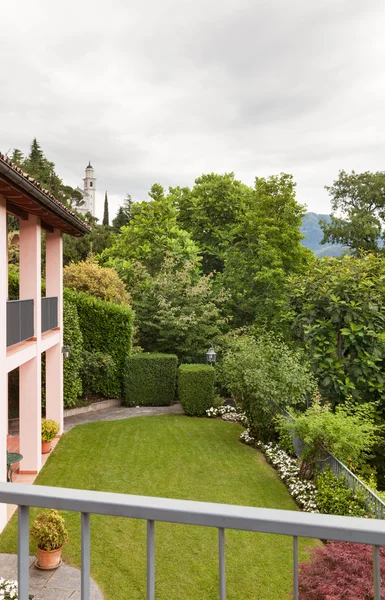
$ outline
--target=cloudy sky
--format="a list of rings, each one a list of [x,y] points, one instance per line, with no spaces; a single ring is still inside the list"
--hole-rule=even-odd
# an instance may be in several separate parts
[[[385,170],[385,4],[383,0],[145,0],[65,0],[19,0],[2,6],[0,61],[0,149],[3,153],[16,146],[26,151],[33,136],[37,137],[49,159],[55,161],[58,173],[68,185],[80,185],[86,163],[91,159],[97,179],[97,213],[101,216],[104,191],[108,189],[111,214],[128,191],[136,199],[145,199],[151,184],[190,185],[202,172],[235,172],[238,178],[251,185],[256,175],[263,176],[283,171],[292,173],[297,181],[298,199],[315,212],[329,212],[329,200],[323,186],[332,182],[340,169]]]

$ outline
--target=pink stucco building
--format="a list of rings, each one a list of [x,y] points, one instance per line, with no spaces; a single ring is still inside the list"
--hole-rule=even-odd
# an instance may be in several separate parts
[[[20,472],[35,474],[40,470],[42,462],[41,451],[41,354],[46,352],[46,417],[60,423],[60,434],[63,427],[63,387],[62,248],[62,233],[80,237],[89,231],[83,221],[39,185],[11,163],[6,157],[0,154],[0,482],[6,481],[7,462],[6,458],[8,427],[8,373],[18,367],[20,376],[19,425],[19,448],[24,460],[20,463]],[[19,218],[20,282],[19,301],[8,302],[8,268],[7,217],[9,213]],[[41,229],[46,231],[46,298],[41,298]],[[6,505],[0,503],[0,532],[6,522]]]

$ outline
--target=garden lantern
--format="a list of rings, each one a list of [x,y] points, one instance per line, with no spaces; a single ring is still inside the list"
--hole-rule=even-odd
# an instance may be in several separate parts
[[[66,359],[70,358],[71,350],[69,346],[68,345],[64,345],[66,346],[63,346],[62,351],[64,359]]]
[[[206,354],[206,362],[214,367],[216,363],[216,359],[217,355],[213,347],[210,347],[210,348]]]

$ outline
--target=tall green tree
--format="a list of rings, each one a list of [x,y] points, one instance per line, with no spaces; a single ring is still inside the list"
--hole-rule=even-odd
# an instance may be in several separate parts
[[[112,228],[114,233],[120,233],[121,228],[129,224],[131,220],[132,216],[132,211],[133,201],[131,195],[127,194],[122,206],[120,206],[118,212],[116,216],[112,222]]]
[[[19,167],[23,167],[22,166],[24,159],[23,153],[18,148],[14,148],[12,153],[10,157],[10,159],[12,162],[14,164]]]
[[[282,174],[265,178],[256,178],[254,192],[234,229],[233,241],[226,254],[223,280],[232,297],[232,308],[236,324],[240,326],[250,324],[256,320],[258,325],[271,328],[272,324],[281,318],[281,312],[285,304],[285,285],[290,275],[302,272],[313,254],[301,245],[302,234],[299,229],[306,209],[295,200],[295,184],[291,175]]]
[[[130,285],[130,279],[133,273],[134,265],[138,263],[152,276],[159,272],[166,256],[172,256],[176,265],[181,266],[187,261],[193,259],[198,253],[198,249],[188,233],[180,227],[177,221],[177,209],[171,199],[165,196],[163,188],[155,183],[149,194],[152,200],[147,202],[135,203],[132,208],[132,218],[129,224],[121,229],[121,234],[113,238],[113,246],[106,250],[100,258],[101,262],[107,266],[112,266],[116,268],[123,279]]]
[[[344,245],[357,254],[361,250],[383,252],[385,216],[385,172],[372,172],[357,173],[353,171],[348,173],[341,169],[338,179],[332,185],[326,187],[331,197],[332,212],[330,223],[322,220],[321,224],[324,234],[323,243],[335,243]]]
[[[170,189],[170,195],[178,208],[178,220],[182,227],[189,232],[200,248],[203,259],[202,265],[205,273],[209,273],[213,271],[223,272],[226,253],[232,242],[234,235],[234,227],[238,222],[247,204],[252,198],[253,190],[235,178],[234,173],[226,173],[222,175],[212,173],[203,175],[195,180],[195,184],[191,190],[187,187]]]
[[[199,275],[199,262],[197,258],[186,262],[181,268],[172,257],[166,257],[159,272],[152,277],[147,275],[133,293],[133,306],[136,315],[137,341],[144,350],[174,353],[185,362],[202,361],[210,344],[216,343],[220,335],[227,327],[227,319],[223,314],[223,305],[226,299],[224,291],[220,291],[213,285],[212,276]]]
[[[107,191],[105,192],[104,205],[104,209],[103,220],[102,222],[103,226],[109,226],[109,215],[108,198]]]

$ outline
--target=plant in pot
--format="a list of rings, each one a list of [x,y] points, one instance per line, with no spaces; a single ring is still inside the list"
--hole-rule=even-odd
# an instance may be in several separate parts
[[[64,520],[57,510],[50,509],[48,510],[42,510],[38,515],[31,527],[31,536],[35,541],[37,545],[37,549],[38,557],[36,566],[41,569],[54,569],[61,565],[61,558],[62,546],[68,542],[68,534]]]
[[[59,424],[55,421],[46,419],[42,419],[42,453],[45,454],[50,452],[51,450],[52,441],[59,431]]]

